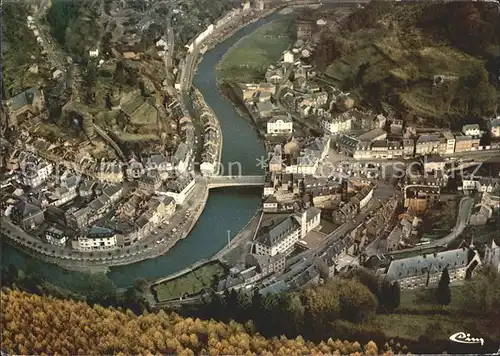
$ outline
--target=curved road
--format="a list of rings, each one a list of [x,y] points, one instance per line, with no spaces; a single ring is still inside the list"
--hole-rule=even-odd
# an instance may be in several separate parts
[[[392,252],[383,255],[395,255],[414,251],[425,250],[435,247],[446,246],[462,234],[466,226],[467,226],[470,214],[474,205],[474,198],[462,198],[460,202],[459,210],[456,223],[451,233],[444,237],[440,239],[434,241],[426,245],[411,248]]]

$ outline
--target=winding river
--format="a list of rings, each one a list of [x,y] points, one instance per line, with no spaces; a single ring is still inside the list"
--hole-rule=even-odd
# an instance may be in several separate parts
[[[226,188],[211,190],[205,209],[190,235],[178,243],[168,252],[162,256],[129,265],[112,267],[107,276],[119,287],[131,286],[138,277],[153,280],[166,276],[185,268],[199,260],[209,258],[219,251],[227,242],[227,231],[229,230],[232,238],[252,217],[260,206],[261,188]],[[243,119],[231,103],[221,96],[217,86],[216,65],[228,50],[243,37],[251,33],[263,25],[278,18],[280,14],[275,14],[251,24],[240,30],[212,50],[205,53],[194,78],[194,84],[203,95],[208,105],[212,108],[219,120],[223,134],[224,142],[222,153],[222,164],[226,170],[230,162],[240,162],[243,175],[262,174],[262,170],[257,165],[257,159],[265,154],[264,147],[253,126],[247,121]],[[57,266],[41,262],[14,248],[2,241],[2,264],[7,265],[11,263],[22,269],[30,268],[39,272],[47,281],[69,289],[74,289],[76,281],[81,280],[82,274],[78,272],[67,271]],[[233,164],[233,174],[237,173]]]

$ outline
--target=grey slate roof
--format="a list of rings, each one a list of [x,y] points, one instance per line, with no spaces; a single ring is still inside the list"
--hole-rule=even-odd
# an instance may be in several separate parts
[[[465,267],[468,265],[468,249],[457,249],[433,254],[425,255],[396,260],[392,261],[387,271],[387,277],[391,280],[395,280],[417,276],[427,273],[429,271],[437,273],[445,269],[443,268],[453,269]]]
[[[12,109],[16,110],[25,106],[26,105],[30,105],[32,104],[35,97],[39,95],[39,91],[38,89],[33,87],[29,89],[24,92],[19,94],[11,99],[11,101]]]
[[[259,242],[270,247],[276,245],[281,241],[294,230],[299,228],[300,226],[296,220],[291,216],[289,216],[274,226],[273,226],[267,231],[261,235],[257,238],[258,242]]]

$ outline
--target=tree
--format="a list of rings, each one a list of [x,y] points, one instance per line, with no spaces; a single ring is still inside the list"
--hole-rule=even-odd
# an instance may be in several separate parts
[[[443,271],[440,280],[438,284],[437,293],[437,300],[439,304],[444,305],[448,305],[451,301],[450,279],[450,278],[447,266]]]

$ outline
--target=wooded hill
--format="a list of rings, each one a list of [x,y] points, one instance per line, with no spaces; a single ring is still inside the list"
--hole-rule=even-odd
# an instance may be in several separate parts
[[[1,293],[2,310],[1,317],[2,336],[1,349],[11,354],[61,354],[65,355],[150,354],[154,353],[184,355],[204,354],[215,355],[223,354],[244,355],[279,355],[364,354],[369,355],[392,354],[392,352],[379,350],[373,341],[363,347],[357,342],[350,343],[332,339],[316,344],[306,341],[300,336],[291,340],[284,337],[267,339],[254,332],[251,322],[244,326],[233,321],[226,323],[189,318],[183,318],[175,314],[157,313],[137,316],[129,310],[125,311],[97,306],[91,307],[85,303],[39,296],[5,288]]]

